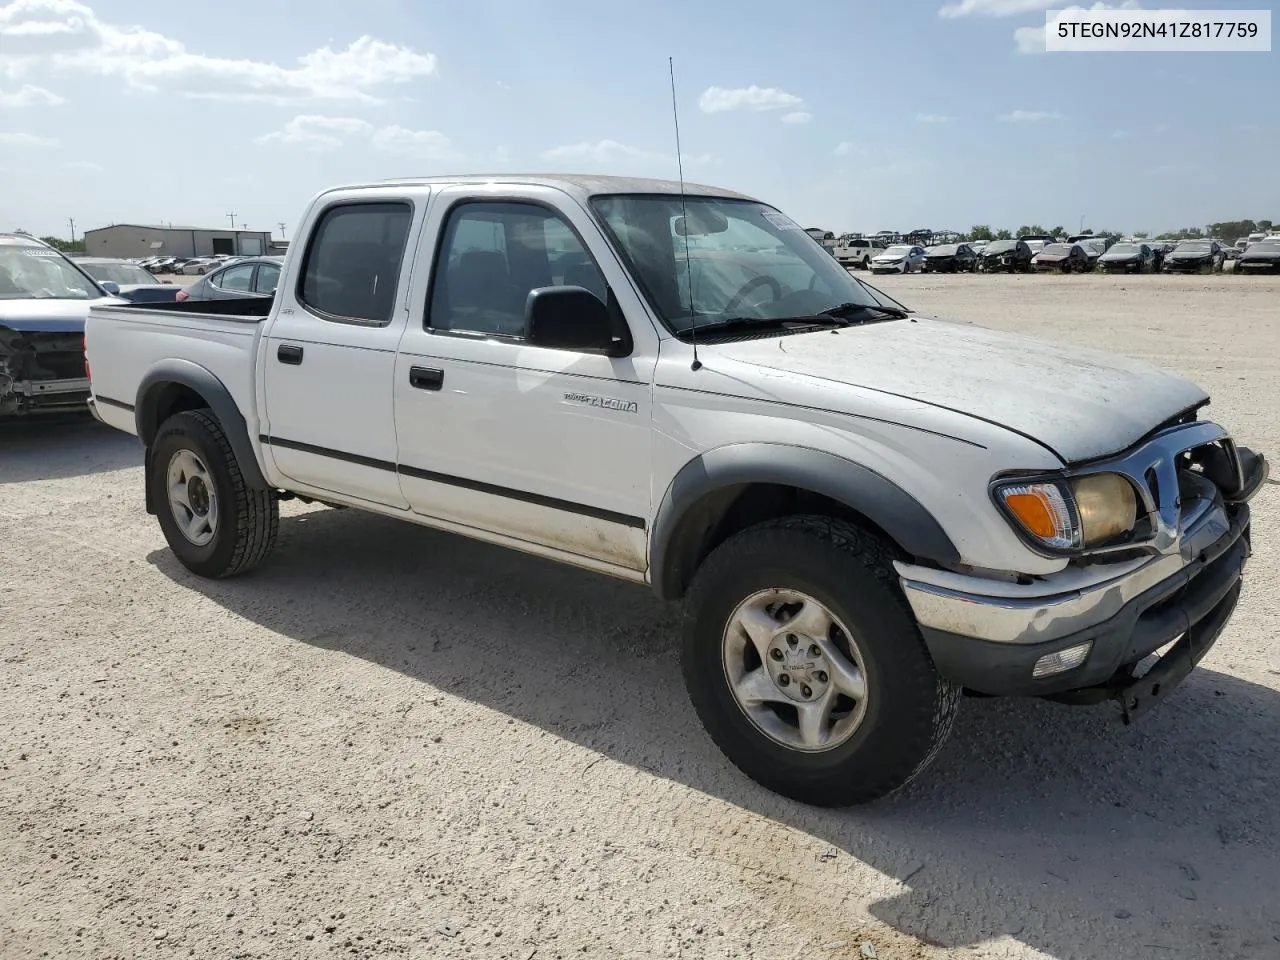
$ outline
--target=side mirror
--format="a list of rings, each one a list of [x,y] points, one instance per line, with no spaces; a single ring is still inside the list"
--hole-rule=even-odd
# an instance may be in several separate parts
[[[113,296],[118,296],[120,292],[120,287],[116,282],[108,280],[106,281],[101,281],[100,285],[104,291]]]
[[[577,286],[553,286],[533,289],[528,295],[525,307],[525,339],[535,346],[617,356],[625,355],[628,349],[624,340],[615,334],[614,323],[607,305],[585,288]]]

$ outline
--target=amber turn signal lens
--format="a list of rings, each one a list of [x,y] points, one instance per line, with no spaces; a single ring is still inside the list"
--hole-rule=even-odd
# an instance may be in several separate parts
[[[1037,536],[1045,539],[1052,538],[1056,532],[1053,517],[1043,497],[1033,493],[1013,494],[1005,499],[1009,508],[1028,531]]]
[[[1048,546],[1058,549],[1068,549],[1078,546],[1078,529],[1067,496],[1057,483],[1012,484],[1000,490],[1000,495],[1008,511],[1025,531]]]

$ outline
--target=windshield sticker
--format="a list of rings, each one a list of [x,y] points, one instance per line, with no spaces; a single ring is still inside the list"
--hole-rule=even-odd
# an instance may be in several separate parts
[[[29,257],[52,258],[60,258],[58,252],[54,250],[41,248],[25,248],[21,250],[22,254]]]
[[[762,216],[779,230],[801,230],[802,228],[794,221],[782,214],[775,211],[762,211]]]

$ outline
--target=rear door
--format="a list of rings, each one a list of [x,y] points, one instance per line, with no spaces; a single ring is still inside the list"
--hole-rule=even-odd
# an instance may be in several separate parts
[[[276,291],[279,308],[265,334],[260,361],[265,400],[264,451],[294,486],[320,492],[334,492],[378,504],[406,508],[396,472],[396,438],[392,392],[397,343],[404,330],[404,302],[412,261],[412,243],[420,225],[427,198],[422,187],[408,192],[387,188],[324,201],[311,217],[304,250],[292,260]]]

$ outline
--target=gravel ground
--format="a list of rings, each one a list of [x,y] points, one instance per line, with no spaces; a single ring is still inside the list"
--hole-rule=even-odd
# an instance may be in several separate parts
[[[678,669],[674,614],[643,590],[457,538],[351,512],[286,504],[277,553],[257,574],[230,582],[200,582],[175,563],[142,505],[140,451],[134,440],[86,421],[0,431],[0,651],[6,688],[0,713],[0,957],[629,957],[822,957],[1275,958],[1280,955],[1280,766],[1279,488],[1269,485],[1256,502],[1255,554],[1242,604],[1221,641],[1177,694],[1132,729],[1120,726],[1110,706],[1082,709],[1031,701],[966,700],[952,741],[928,773],[896,800],[847,811],[811,810],[767,793],[741,777],[713,748],[687,704]],[[1213,412],[1246,442],[1280,455],[1280,282],[1209,277],[877,277],[881,288],[928,312],[1144,356],[1193,377],[1214,392]]]

